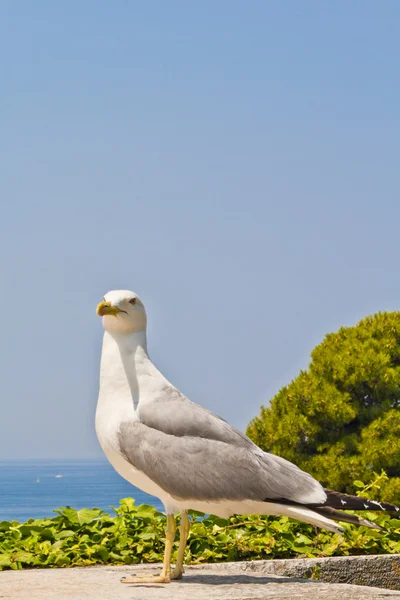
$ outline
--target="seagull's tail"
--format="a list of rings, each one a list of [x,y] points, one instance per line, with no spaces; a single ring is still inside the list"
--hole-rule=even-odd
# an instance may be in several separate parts
[[[338,522],[346,523],[381,530],[382,528],[373,522],[367,519],[357,515],[347,513],[328,506],[320,507],[303,507],[299,505],[276,505],[279,511],[269,514],[276,514],[285,515],[311,524],[315,526],[323,528],[336,533],[340,533],[345,530]]]
[[[373,522],[361,517],[357,515],[345,513],[345,512],[328,507],[313,509],[313,511],[322,516],[327,517],[336,521],[344,522],[353,524],[359,526],[363,526],[375,529],[382,530],[383,528]]]
[[[324,509],[312,509],[298,505],[282,505],[276,504],[273,510],[268,510],[268,514],[283,515],[302,521],[309,523],[317,527],[323,528],[334,533],[342,533],[345,529],[334,521],[328,513],[324,513]]]
[[[375,529],[382,529],[381,527],[366,518],[356,515],[343,512],[347,510],[376,511],[386,511],[396,513],[400,511],[399,507],[389,503],[370,500],[363,497],[353,496],[330,490],[324,490],[327,497],[324,504],[294,504],[287,500],[280,500],[277,504],[263,503],[268,505],[268,513],[278,515],[286,515],[293,518],[304,521],[322,528],[338,533],[345,530],[336,521],[349,523],[360,526],[363,526]]]

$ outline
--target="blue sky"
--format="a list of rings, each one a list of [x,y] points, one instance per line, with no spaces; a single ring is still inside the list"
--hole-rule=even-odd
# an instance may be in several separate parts
[[[0,4],[0,40],[2,63],[0,89],[0,150],[2,341],[0,348],[0,458],[101,456],[93,425],[98,386],[98,368],[102,330],[94,309],[108,289],[129,288],[140,294],[148,309],[150,355],[162,371],[187,395],[242,428],[274,394],[308,364],[310,350],[329,332],[379,310],[400,308],[399,245],[400,198],[399,41],[400,3],[393,1],[224,1],[215,2],[92,0],[66,2],[6,0]]]

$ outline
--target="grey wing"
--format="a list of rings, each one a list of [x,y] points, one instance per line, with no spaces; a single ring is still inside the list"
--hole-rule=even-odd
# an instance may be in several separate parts
[[[205,408],[190,401],[173,386],[166,386],[160,392],[160,397],[147,404],[139,405],[138,413],[140,422],[158,431],[178,437],[188,436],[219,441],[246,447],[255,447],[249,438],[220,417]]]
[[[191,409],[198,406],[190,403],[184,409],[182,404],[176,417],[163,422],[159,406],[151,405],[153,417],[142,415],[147,412],[140,410],[140,420],[126,422],[121,425],[119,436],[120,450],[127,460],[173,497],[183,500],[193,499],[206,501],[229,500],[255,500],[259,501],[279,499],[301,502],[306,498],[323,493],[319,483],[288,461],[263,452],[245,436],[211,413]],[[202,418],[207,422],[206,428],[201,426]]]

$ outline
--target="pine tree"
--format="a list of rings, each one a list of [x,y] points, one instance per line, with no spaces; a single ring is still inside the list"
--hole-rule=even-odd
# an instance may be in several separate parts
[[[309,472],[326,487],[349,493],[355,493],[354,480],[361,480],[366,484],[374,479],[374,472],[386,471],[390,478],[380,491],[380,495],[388,501],[399,502],[400,498],[400,312],[386,312],[367,317],[353,327],[343,327],[336,333],[328,334],[322,343],[312,351],[310,366],[274,397],[268,407],[261,406],[260,415],[252,420],[247,429],[248,436],[264,450],[281,456],[295,463],[304,470]]]

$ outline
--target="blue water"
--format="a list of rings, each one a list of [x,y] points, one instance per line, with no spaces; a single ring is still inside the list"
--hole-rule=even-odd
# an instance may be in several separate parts
[[[163,505],[158,499],[139,490],[120,477],[106,461],[0,461],[0,520],[16,520],[22,522],[32,518],[43,518],[56,516],[53,510],[59,507],[69,506],[76,509],[97,507],[113,514],[111,507],[118,506],[120,498],[133,497],[137,504],[150,504],[163,512]]]

